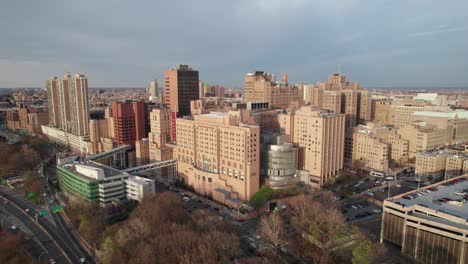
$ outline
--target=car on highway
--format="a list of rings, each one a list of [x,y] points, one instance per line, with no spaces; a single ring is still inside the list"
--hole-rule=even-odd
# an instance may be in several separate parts
[[[86,261],[87,260],[83,257],[81,257],[80,260],[81,263],[85,263]]]
[[[255,238],[250,236],[249,238],[248,236],[248,240],[252,242],[255,242],[256,241]]]
[[[53,264],[57,263],[56,262],[54,259],[50,259],[50,263]]]
[[[256,248],[257,247],[255,243],[250,243],[250,245],[252,248]]]
[[[281,247],[280,250],[285,253],[287,253],[287,249],[285,247]]]
[[[374,194],[375,193],[371,192],[366,193],[370,196],[374,196]]]
[[[17,226],[16,225],[12,225],[11,228],[12,230],[16,230],[17,228]]]
[[[190,200],[190,198],[185,196],[184,195],[183,199],[185,202],[189,202]]]

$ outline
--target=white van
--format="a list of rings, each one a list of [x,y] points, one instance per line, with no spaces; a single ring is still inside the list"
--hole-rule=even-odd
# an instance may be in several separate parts
[[[382,178],[386,175],[385,174],[381,172],[373,171],[372,171],[368,174],[371,176]]]

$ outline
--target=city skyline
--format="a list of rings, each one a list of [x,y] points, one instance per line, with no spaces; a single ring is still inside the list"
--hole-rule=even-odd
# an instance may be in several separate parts
[[[11,26],[1,28],[0,33],[5,37],[0,48],[0,87],[8,88],[31,87],[43,87],[45,79],[60,71],[83,72],[93,80],[89,87],[145,87],[151,79],[161,80],[164,70],[179,64],[190,64],[200,72],[200,80],[232,87],[242,87],[243,76],[248,72],[261,70],[277,74],[288,73],[292,82],[317,82],[340,68],[352,80],[358,80],[366,87],[422,87],[426,86],[459,87],[468,86],[468,76],[462,74],[468,63],[465,59],[468,55],[466,31],[468,26],[464,12],[468,6],[464,1],[455,1],[450,4],[426,1],[414,1],[410,3],[375,3],[368,1],[321,2],[296,0],[288,3],[287,7],[279,1],[256,0],[231,3],[186,3],[182,1],[167,3],[143,3],[137,6],[130,2],[113,3],[113,13],[104,12],[108,3],[79,2],[67,4],[51,1],[47,4],[16,2],[7,3],[0,12],[2,24]],[[60,12],[69,9],[77,12]]]

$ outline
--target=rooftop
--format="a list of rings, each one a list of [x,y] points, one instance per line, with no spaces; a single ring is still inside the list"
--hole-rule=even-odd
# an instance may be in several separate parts
[[[229,114],[226,112],[213,112],[206,114],[202,114],[201,116],[213,118],[223,118],[227,116]]]
[[[413,113],[413,116],[421,116],[438,117],[452,119],[458,118],[461,119],[468,119],[468,111],[458,111],[446,112],[426,111],[418,111]]]
[[[136,176],[132,176],[128,178],[128,182],[129,181],[139,184],[143,185],[148,183],[155,182],[152,180],[147,178]]]
[[[437,99],[438,95],[437,93],[419,93],[412,99],[414,100],[418,100],[431,101],[435,101]]]
[[[108,177],[117,176],[125,173],[118,170],[104,165],[93,161],[80,162],[80,163],[76,162],[71,164],[66,164],[61,167],[73,173],[74,174],[86,179],[100,179]],[[97,176],[90,176],[91,172],[92,173],[96,173]],[[82,171],[89,171],[90,174],[86,174]]]
[[[468,206],[467,202],[468,198],[468,175],[457,177],[449,180],[415,190],[411,192],[388,199],[387,201],[405,206],[406,207],[417,205],[457,217],[461,218],[468,221]],[[440,217],[429,215],[424,216],[428,217],[435,221],[443,220],[446,221],[451,221]],[[468,228],[465,224],[464,228]]]

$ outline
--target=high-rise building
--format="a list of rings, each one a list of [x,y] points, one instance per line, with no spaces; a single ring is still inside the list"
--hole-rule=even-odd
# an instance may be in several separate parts
[[[326,82],[318,82],[312,90],[311,104],[316,106],[320,109],[328,110],[337,113],[345,114],[346,118],[345,144],[344,157],[345,161],[349,163],[352,161],[353,145],[353,128],[360,124],[365,124],[366,122],[371,120],[371,96],[369,92],[362,87],[359,83],[353,82],[348,82],[345,75],[338,73],[333,73]]]
[[[345,115],[337,113],[332,113],[309,106],[303,106],[298,110],[278,115],[280,129],[285,135],[290,135],[292,142],[296,144],[300,147],[299,152],[299,169],[307,171],[308,175],[307,183],[311,185],[316,185],[321,186],[327,183],[332,182],[343,168],[344,132],[345,134]]]
[[[76,74],[72,77],[69,73],[65,73],[63,78],[53,77],[47,81],[48,104],[49,106],[50,124],[55,127],[59,128],[66,132],[80,136],[84,136],[89,134],[89,120],[88,97],[88,80],[84,74]]]
[[[241,111],[231,111],[226,113],[214,112],[208,114],[194,115],[192,119],[177,119],[177,137],[175,157],[178,161],[178,173],[185,183],[200,193],[212,196],[214,200],[235,207],[239,207],[242,201],[248,200],[259,190],[260,176],[260,127],[243,123]]]
[[[149,92],[151,96],[154,100],[154,98],[159,98],[159,95],[158,84],[157,80],[152,80],[149,87]]]
[[[168,108],[174,113],[178,116],[190,115],[190,101],[199,99],[198,89],[199,81],[199,75],[198,71],[193,69],[187,65],[180,65],[176,68],[172,68],[168,69],[164,72],[164,78],[165,84],[164,88],[165,98],[165,103]]]
[[[164,73],[164,103],[169,108],[172,113],[171,122],[172,140],[176,140],[176,118],[179,117],[190,115],[190,101],[199,99],[199,72],[186,65],[180,65],[176,68],[167,69]]]
[[[283,73],[281,81],[276,81],[275,76],[272,74],[261,71],[255,71],[246,75],[244,79],[244,101],[247,102],[257,101],[268,102],[271,107],[276,108],[287,108],[292,105],[299,106],[303,105],[304,99],[304,94],[300,87],[289,84],[287,75]]]
[[[145,137],[146,133],[145,124],[145,113],[146,109],[144,101],[122,102],[116,102],[115,100],[112,104],[112,111],[114,126],[114,130],[115,140],[118,145],[126,144],[130,145],[134,145],[136,140],[140,140]]]
[[[149,140],[149,158],[151,162],[168,160],[173,158],[173,151],[172,147],[166,145],[171,141],[171,114],[169,109],[165,108],[154,108],[150,114],[151,131],[148,136]]]

